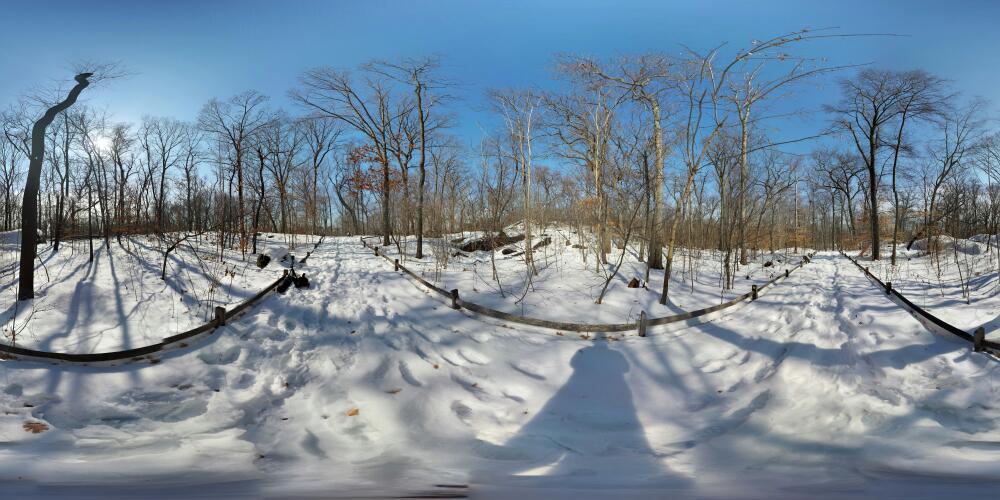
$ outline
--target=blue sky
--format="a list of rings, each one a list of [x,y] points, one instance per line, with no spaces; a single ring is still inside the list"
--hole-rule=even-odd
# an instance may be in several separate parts
[[[455,133],[474,142],[491,119],[480,103],[482,91],[491,87],[532,86],[544,88],[552,85],[551,61],[554,53],[569,52],[600,56],[658,51],[677,54],[681,44],[703,49],[726,41],[735,46],[798,29],[837,26],[845,33],[897,33],[907,37],[836,40],[808,45],[799,54],[828,58],[831,64],[873,63],[877,67],[896,69],[921,68],[954,81],[957,89],[1000,103],[1000,2],[980,1],[698,1],[401,1],[95,1],[20,1],[3,5],[4,29],[0,31],[0,104],[5,105],[34,86],[68,78],[72,63],[79,60],[120,61],[134,73],[128,78],[88,92],[88,103],[111,112],[118,120],[137,121],[144,113],[192,120],[204,102],[213,97],[225,97],[250,88],[271,96],[276,104],[291,107],[285,96],[303,70],[315,66],[351,67],[368,60],[423,55],[441,55],[446,76],[462,85],[454,92],[464,100],[451,103],[460,121]],[[817,84],[797,90],[785,105],[815,110],[837,97],[834,86]],[[811,134],[826,123],[822,112],[808,119],[778,124],[777,140]]]

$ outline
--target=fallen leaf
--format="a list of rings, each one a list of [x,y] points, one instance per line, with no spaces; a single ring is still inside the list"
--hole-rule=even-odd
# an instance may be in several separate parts
[[[396,394],[400,392],[401,392],[402,389],[400,388],[394,388],[396,389],[391,389],[386,391],[386,393],[391,394]]]
[[[45,431],[49,429],[48,425],[42,422],[26,422],[22,425],[25,431],[30,432],[34,434],[38,434]]]
[[[356,416],[359,414],[359,409],[357,408],[351,408],[346,414],[346,415],[351,417]]]

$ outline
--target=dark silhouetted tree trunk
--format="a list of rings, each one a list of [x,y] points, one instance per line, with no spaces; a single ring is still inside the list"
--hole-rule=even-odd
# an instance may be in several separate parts
[[[41,172],[44,160],[45,138],[46,130],[58,114],[72,106],[77,100],[81,92],[90,84],[89,79],[93,73],[82,73],[75,76],[76,85],[69,92],[65,100],[48,109],[42,117],[34,123],[32,130],[32,145],[28,176],[26,181],[23,201],[18,300],[30,299],[34,297],[33,282],[34,261],[37,249],[38,209],[38,195]]]

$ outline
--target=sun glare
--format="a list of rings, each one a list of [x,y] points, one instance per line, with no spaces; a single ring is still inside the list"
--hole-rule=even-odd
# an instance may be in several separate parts
[[[112,138],[105,136],[98,136],[93,141],[95,149],[101,152],[105,152],[110,150],[112,146]]]

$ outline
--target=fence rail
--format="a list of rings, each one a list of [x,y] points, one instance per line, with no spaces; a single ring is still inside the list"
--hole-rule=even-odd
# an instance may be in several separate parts
[[[125,350],[100,353],[63,353],[35,350],[12,345],[0,344],[0,357],[9,360],[44,362],[55,364],[59,362],[87,365],[93,364],[114,365],[118,362],[134,362],[146,359],[152,354],[176,348],[182,348],[187,346],[186,342],[214,331],[239,315],[262,299],[284,281],[288,275],[288,270],[284,270],[281,276],[255,295],[228,311],[223,306],[216,307],[216,316],[212,321],[178,334],[164,338],[161,342],[147,346]],[[322,243],[323,237],[313,245],[313,251]],[[313,252],[307,252],[306,258]],[[305,263],[305,257],[301,262]]]
[[[875,283],[889,295],[898,298],[910,312],[916,316],[933,324],[939,328],[964,340],[972,343],[975,351],[988,351],[995,355],[1000,354],[1000,343],[993,341],[985,340],[985,327],[980,327],[969,333],[939,318],[915,304],[898,291],[892,287],[891,282],[884,282],[869,271],[868,267],[863,266],[855,259],[840,251],[841,255],[846,258],[863,271],[866,276]]]
[[[394,259],[379,251],[380,245],[370,245],[362,236],[360,240],[363,246],[374,251],[375,255],[392,262],[395,270],[403,272],[430,290],[451,300],[454,309],[465,309],[474,313],[506,321],[551,329],[578,332],[627,332],[635,330],[641,336],[645,336],[647,326],[663,325],[693,319],[737,305],[747,300],[755,300],[762,291],[780,280],[788,277],[791,273],[809,262],[810,255],[806,255],[799,263],[760,286],[754,285],[751,291],[726,302],[705,308],[670,316],[655,318],[646,318],[645,312],[641,313],[637,321],[628,323],[600,324],[561,322],[521,316],[497,310],[462,299],[457,289],[448,291],[431,283],[400,263],[398,259]]]

